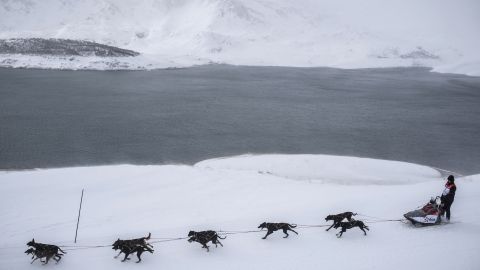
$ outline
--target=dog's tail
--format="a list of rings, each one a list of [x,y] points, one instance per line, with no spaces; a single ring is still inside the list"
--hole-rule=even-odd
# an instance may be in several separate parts
[[[59,247],[58,246],[58,250],[64,254],[68,254],[64,251]]]
[[[352,216],[356,216],[358,214],[356,213],[352,213]]]
[[[222,240],[227,238],[227,236],[226,236],[222,238],[221,236],[217,235],[219,239],[223,239]]]
[[[151,237],[151,233],[149,232],[147,237],[144,237],[145,240],[149,240]]]
[[[297,224],[287,224],[290,226],[288,227],[295,228],[297,227]]]

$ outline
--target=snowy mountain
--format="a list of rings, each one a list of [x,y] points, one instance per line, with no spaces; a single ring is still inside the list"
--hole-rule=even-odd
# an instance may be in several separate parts
[[[149,0],[0,0],[0,38],[54,38],[87,40],[141,52],[140,58],[127,60],[127,68],[153,68],[210,63],[223,63],[245,65],[323,66],[350,68],[394,66],[430,66],[439,71],[480,74],[480,57],[476,50],[480,46],[479,24],[480,2],[473,0],[450,1],[422,0],[391,1],[369,0],[363,1],[289,0]],[[56,66],[51,59],[45,63],[11,55],[1,55],[0,62],[9,62],[11,66],[34,65],[41,67]],[[91,59],[86,62],[93,62],[99,59]]]
[[[315,155],[262,155],[233,157],[203,161],[195,165],[135,166],[127,165],[54,169],[17,172],[0,172],[0,229],[3,235],[0,247],[0,269],[7,269],[144,269],[384,269],[396,270],[405,269],[451,269],[474,270],[480,265],[478,241],[480,234],[480,213],[478,209],[480,194],[480,175],[456,178],[458,189],[452,209],[452,221],[447,224],[422,228],[398,221],[403,214],[428,202],[431,196],[439,195],[443,191],[444,178],[436,169],[409,163],[361,158]],[[136,257],[123,263],[113,257],[117,254],[110,245],[118,238],[127,239],[145,236],[149,232],[153,233],[151,242],[156,252],[142,254],[142,263],[136,264]],[[325,225],[326,215],[352,210],[358,214],[355,218],[365,221],[370,229],[366,237],[358,228],[346,231],[340,239],[335,236],[336,230],[325,231],[325,227],[312,227],[300,225]],[[30,265],[31,258],[23,253],[27,248],[25,244],[33,238],[39,242],[61,245],[67,253],[59,264],[43,266],[37,261]],[[197,243],[189,243],[184,238],[190,230],[209,230],[250,231],[250,233],[229,234],[222,242],[224,247],[212,247],[208,253]],[[299,235],[292,234],[285,240],[281,232],[277,232],[262,241],[265,231],[254,232],[263,221],[296,223]],[[77,245],[73,244],[81,189],[85,188]]]

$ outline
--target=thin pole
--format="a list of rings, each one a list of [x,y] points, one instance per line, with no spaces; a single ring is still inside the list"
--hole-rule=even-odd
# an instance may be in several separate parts
[[[83,199],[84,189],[82,189],[80,204],[78,214],[78,216],[76,230],[74,243],[76,243],[78,231],[79,222],[80,218],[81,211]]]

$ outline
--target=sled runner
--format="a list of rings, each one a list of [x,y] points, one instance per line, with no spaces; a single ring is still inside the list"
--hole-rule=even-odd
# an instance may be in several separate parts
[[[414,210],[403,215],[408,220],[414,225],[437,225],[441,223],[441,216],[443,215],[444,211],[441,204],[439,195],[435,198],[432,197],[428,203],[420,209]]]

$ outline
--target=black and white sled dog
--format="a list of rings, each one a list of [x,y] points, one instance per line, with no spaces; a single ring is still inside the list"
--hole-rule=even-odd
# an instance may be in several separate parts
[[[141,256],[143,252],[147,251],[153,254],[153,246],[146,241],[151,238],[151,233],[149,233],[148,236],[140,238],[134,239],[125,240],[117,239],[112,245],[112,249],[116,250],[120,250],[119,254],[113,258],[117,258],[122,253],[126,254],[122,262],[131,259],[127,257],[132,253],[136,253],[138,259],[137,263],[141,262]]]
[[[217,244],[220,244],[223,248],[223,244],[218,240],[221,239],[226,239],[226,237],[223,238],[218,235],[216,231],[209,230],[207,231],[202,231],[198,232],[194,231],[190,231],[188,234],[189,240],[188,238],[188,242],[197,242],[201,244],[202,248],[206,248],[208,253],[209,251],[209,246],[206,244],[211,241],[217,248]]]
[[[284,238],[286,238],[289,236],[288,231],[291,231],[298,235],[298,233],[294,230],[292,229],[296,227],[296,225],[285,223],[270,223],[264,222],[258,226],[258,228],[263,229],[267,229],[267,234],[261,239],[266,239],[268,236],[269,235],[273,233],[273,232],[281,229],[285,235]]]
[[[325,230],[328,231],[333,227],[344,220],[345,219],[346,219],[350,222],[354,220],[352,217],[358,214],[351,212],[345,212],[343,213],[338,214],[334,215],[329,215],[324,219],[327,221],[333,220],[333,224],[330,227]]]
[[[369,230],[368,226],[365,225],[363,221],[355,220],[351,221],[345,222],[340,222],[335,225],[334,228],[336,229],[340,227],[341,227],[341,231],[340,232],[336,234],[339,239],[345,231],[346,232],[349,229],[356,227],[360,228],[364,233],[364,235],[367,235],[366,231],[363,229]]]

